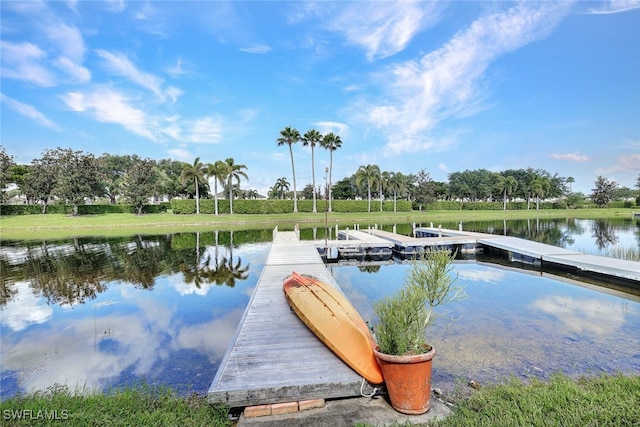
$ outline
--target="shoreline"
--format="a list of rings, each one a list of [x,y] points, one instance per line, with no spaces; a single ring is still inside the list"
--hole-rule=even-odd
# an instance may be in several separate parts
[[[163,234],[167,232],[189,232],[214,229],[222,231],[251,230],[274,228],[276,226],[286,229],[293,228],[296,224],[321,227],[339,225],[350,226],[354,224],[391,224],[452,222],[518,220],[550,218],[565,219],[626,219],[633,220],[633,209],[613,208],[609,209],[548,210],[436,211],[350,213],[318,213],[256,214],[229,214],[217,215],[201,214],[179,215],[171,213],[138,215],[130,214],[115,214],[72,216],[57,214],[10,216],[0,216],[0,231],[3,240],[24,240],[90,236],[121,236],[143,234]]]

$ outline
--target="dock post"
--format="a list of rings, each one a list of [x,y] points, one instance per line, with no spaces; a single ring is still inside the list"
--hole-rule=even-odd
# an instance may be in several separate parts
[[[347,240],[348,242],[349,238],[349,227],[346,227],[345,232],[345,240]]]
[[[438,237],[442,237],[442,227],[439,223],[438,228]]]
[[[463,226],[461,221],[459,224],[458,230],[460,231],[463,231]]]
[[[278,226],[276,225],[273,231],[272,238],[272,240],[275,240],[275,237],[278,231]]]
[[[430,222],[430,228],[433,228],[434,226],[433,222]]]
[[[396,224],[394,224],[393,227],[393,233],[396,234]]]

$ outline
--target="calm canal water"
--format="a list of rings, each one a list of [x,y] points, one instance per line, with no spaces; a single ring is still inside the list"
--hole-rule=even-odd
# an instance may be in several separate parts
[[[0,251],[3,290],[0,295],[1,345],[1,398],[36,390],[45,390],[58,382],[73,389],[100,390],[143,382],[169,385],[182,394],[207,391],[237,327],[262,270],[270,246],[271,230],[242,232],[209,232],[123,238],[86,238],[53,242],[3,242]],[[546,378],[558,370],[573,375],[619,372],[640,374],[640,297],[583,283],[472,260],[456,261],[455,272],[468,297],[448,305],[427,337],[437,350],[434,366],[434,386],[449,392],[473,379],[482,384],[500,381],[510,376]],[[615,247],[640,248],[640,227],[633,221],[602,222],[589,220],[559,221],[520,221],[464,224],[464,229],[502,234],[507,234],[594,253]],[[398,262],[389,265],[363,266],[330,266],[333,276],[365,319],[373,321],[372,302],[397,290],[409,265]],[[303,238],[323,238],[323,230],[302,230]],[[398,232],[409,232],[410,225],[398,225]],[[457,224],[441,224],[445,227],[457,228]]]

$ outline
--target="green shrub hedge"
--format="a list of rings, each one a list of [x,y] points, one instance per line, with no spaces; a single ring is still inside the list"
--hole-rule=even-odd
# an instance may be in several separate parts
[[[234,214],[274,214],[289,213],[293,212],[294,207],[293,200],[280,200],[276,199],[254,200],[250,200],[239,199],[233,201],[233,208]],[[332,200],[332,211],[345,213],[362,212],[367,212],[369,203],[365,200]],[[170,202],[173,213],[178,214],[196,214],[196,204],[194,199],[174,199]],[[202,199],[200,202],[200,214],[214,214],[214,199]],[[298,212],[313,212],[313,200],[300,200],[298,203]],[[402,212],[411,212],[411,202],[405,201],[397,201],[397,211]],[[225,199],[218,200],[218,213],[229,213],[229,202]],[[388,212],[393,212],[393,201],[385,201],[383,204],[383,211]],[[325,200],[318,200],[316,206],[318,212],[325,212]],[[380,210],[380,206],[379,201],[372,201],[371,206],[372,213]]]
[[[117,213],[137,213],[137,209],[133,205],[123,204],[110,205],[106,204],[98,204],[94,205],[82,205],[78,206],[78,215],[91,215]],[[0,208],[0,215],[33,215],[42,214],[43,205],[2,205]],[[46,205],[46,214],[72,214],[73,210],[72,206],[60,204]],[[159,204],[147,205],[143,207],[143,213],[161,213],[166,212],[172,207],[169,202],[164,202]]]
[[[504,210],[504,205],[502,201],[486,202],[475,202],[445,201],[439,201],[420,205],[415,202],[413,204],[413,209],[416,210],[499,210]],[[556,202],[540,202],[539,205],[540,209],[566,209],[568,205],[563,201],[558,201]],[[507,210],[527,210],[527,201],[520,201],[518,202],[507,202],[506,207]],[[529,209],[536,209],[536,204],[534,199],[529,202]]]

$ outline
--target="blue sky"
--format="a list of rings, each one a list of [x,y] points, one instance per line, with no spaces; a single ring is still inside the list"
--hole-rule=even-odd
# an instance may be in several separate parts
[[[446,181],[448,173],[483,168],[494,171],[532,167],[574,178],[573,190],[590,193],[599,174],[633,189],[640,170],[640,1],[482,2],[368,2],[254,1],[151,2],[122,1],[1,1],[1,143],[18,163],[28,163],[48,148],[67,147],[95,154],[136,154],[142,157],[212,162],[230,157],[247,166],[248,179],[241,187],[258,189],[263,195],[279,176],[292,180],[288,147],[276,147],[279,133],[285,126],[339,133],[344,145],[334,153],[334,181],[354,173],[361,164],[378,164],[382,170],[415,173],[424,168],[435,180]],[[299,143],[294,149],[298,190],[311,181],[311,152]],[[316,181],[321,184],[329,158],[327,150],[316,149]]]

